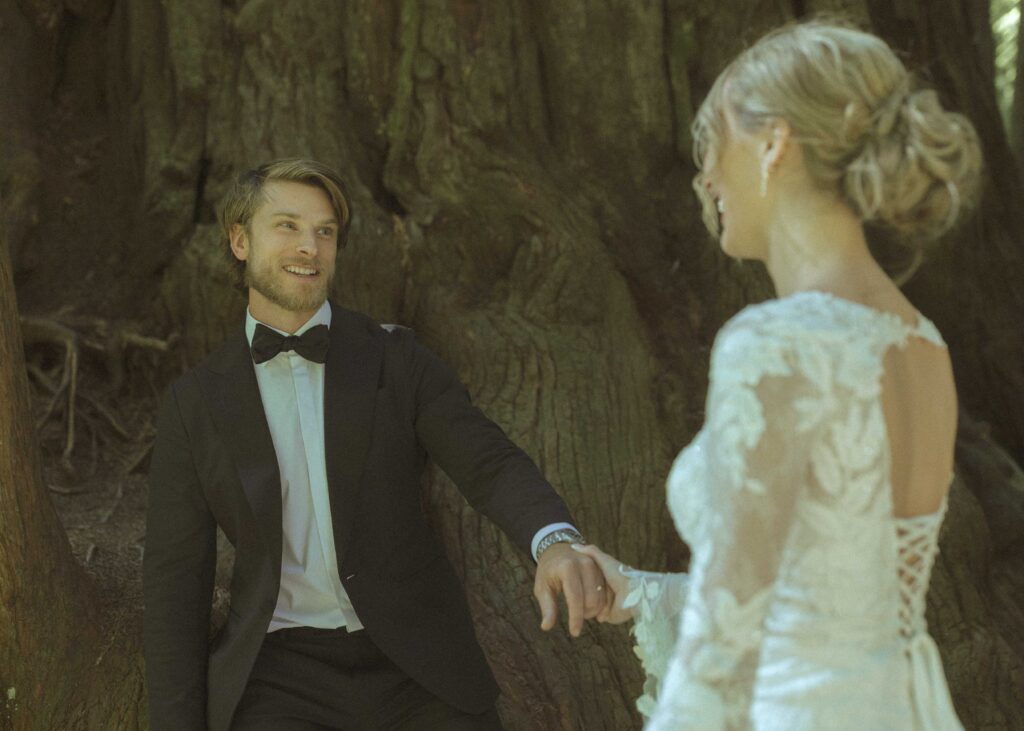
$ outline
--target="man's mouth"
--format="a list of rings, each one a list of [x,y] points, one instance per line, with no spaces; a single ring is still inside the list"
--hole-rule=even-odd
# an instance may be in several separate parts
[[[319,273],[317,269],[309,266],[289,265],[284,267],[285,271],[299,276],[310,277],[318,275]]]

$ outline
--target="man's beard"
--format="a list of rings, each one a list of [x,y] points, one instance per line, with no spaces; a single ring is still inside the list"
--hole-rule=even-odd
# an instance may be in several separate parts
[[[247,286],[259,293],[268,300],[283,309],[294,312],[307,312],[318,308],[326,300],[333,281],[333,276],[326,277],[321,268],[320,275],[323,279],[321,286],[314,288],[306,286],[294,289],[287,287],[284,278],[291,275],[281,272],[276,279],[275,274],[280,271],[267,263],[249,261],[245,269],[245,282]]]

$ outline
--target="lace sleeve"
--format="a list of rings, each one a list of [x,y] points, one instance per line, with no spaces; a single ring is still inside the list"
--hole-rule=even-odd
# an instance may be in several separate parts
[[[679,637],[648,729],[660,731],[698,728],[705,731],[746,728],[764,618],[770,601],[800,487],[806,483],[810,450],[824,406],[819,402],[823,378],[827,378],[827,362],[810,348],[794,349],[781,338],[760,336],[750,329],[726,327],[713,350],[709,394],[702,443],[707,476],[704,545],[694,545],[689,584],[680,620]]]
[[[629,592],[623,603],[624,608],[636,610],[632,632],[636,641],[634,652],[640,660],[646,675],[643,694],[637,699],[637,707],[644,716],[651,716],[655,708],[660,685],[664,679],[677,639],[679,620],[688,584],[688,575],[683,573],[661,573],[641,571],[624,567],[619,570],[629,579]]]

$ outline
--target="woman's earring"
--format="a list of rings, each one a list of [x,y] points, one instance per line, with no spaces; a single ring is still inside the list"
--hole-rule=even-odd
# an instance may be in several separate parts
[[[759,192],[761,197],[763,198],[767,196],[768,182],[770,171],[770,165],[769,160],[766,156],[762,161],[761,168],[761,172]]]

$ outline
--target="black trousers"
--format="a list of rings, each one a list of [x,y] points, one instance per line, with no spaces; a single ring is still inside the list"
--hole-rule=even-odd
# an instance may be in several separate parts
[[[446,703],[427,691],[403,672],[375,646],[363,630],[349,634],[344,628],[333,630],[301,627],[276,631],[266,636],[232,722],[232,731],[498,731],[503,728],[494,709],[479,715],[468,714]]]

